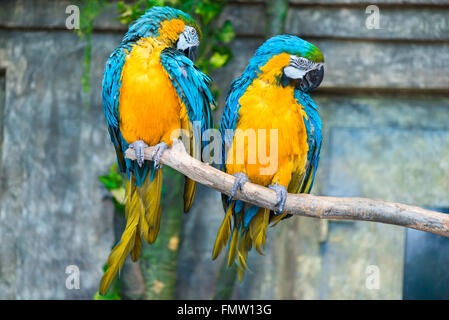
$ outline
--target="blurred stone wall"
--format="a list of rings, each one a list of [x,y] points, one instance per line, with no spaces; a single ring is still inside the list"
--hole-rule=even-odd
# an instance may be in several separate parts
[[[0,299],[91,299],[97,288],[113,239],[113,208],[96,176],[106,173],[115,159],[107,134],[101,106],[101,75],[108,55],[119,43],[126,28],[114,20],[115,8],[114,3],[97,19],[92,40],[92,88],[87,96],[81,89],[82,64],[85,43],[65,27],[65,8],[73,1],[29,0],[15,1],[3,0],[0,7]],[[298,35],[320,47],[326,58],[325,80],[319,90],[312,95],[319,106],[323,122],[325,139],[314,194],[340,196],[363,196],[431,207],[447,207],[449,182],[449,5],[443,0],[401,0],[365,1],[291,0],[286,21],[286,32]],[[251,253],[249,260],[250,270],[242,284],[235,284],[232,297],[238,299],[376,299],[401,298],[405,233],[403,228],[366,222],[328,222],[305,218],[293,217],[270,230],[264,257]],[[212,246],[223,214],[219,193],[200,186],[192,212],[183,217],[183,229],[179,253],[177,298],[207,299],[213,296],[222,259],[210,261]],[[232,44],[234,58],[226,67],[211,75],[223,92],[215,118],[219,120],[224,95],[231,80],[240,75],[254,51],[264,41],[265,1],[231,1],[221,19],[230,19],[236,28],[237,38]],[[80,290],[68,290],[65,285],[67,265],[78,265],[81,273]],[[377,3],[380,10],[380,29],[366,29],[366,6]],[[366,282],[372,270],[379,270],[380,289],[367,289]],[[90,107],[86,109],[82,100],[88,100]]]
[[[65,28],[65,8],[72,2],[66,1],[1,1],[0,6],[0,69],[4,70],[6,77],[6,101],[4,111],[0,119],[0,126],[3,130],[3,140],[1,144],[0,191],[0,299],[91,299],[97,290],[103,267],[113,243],[113,204],[105,199],[106,191],[98,180],[98,176],[106,173],[115,159],[106,130],[101,101],[101,77],[106,59],[112,50],[119,44],[121,37],[120,33],[108,32],[95,33],[92,38],[92,89],[88,96],[84,95],[81,87],[82,67],[85,44],[72,32]],[[80,271],[80,290],[67,290],[65,268],[70,265],[77,265]],[[86,107],[82,100],[88,100],[90,107]]]

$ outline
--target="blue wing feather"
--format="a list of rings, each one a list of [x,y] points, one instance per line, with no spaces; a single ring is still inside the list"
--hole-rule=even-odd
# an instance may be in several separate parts
[[[220,124],[219,130],[222,138],[222,160],[220,166],[221,171],[226,171],[225,162],[226,164],[226,159],[227,147],[231,146],[234,136],[234,131],[235,131],[238,119],[238,114],[240,107],[239,100],[246,90],[254,78],[249,76],[245,72],[243,75],[232,82],[226,98],[226,102],[221,119]]]
[[[127,51],[128,53],[132,46],[123,44],[114,50],[107,61],[104,73],[102,85],[103,110],[105,115],[109,134],[115,148],[119,168],[120,172],[126,172],[129,179],[131,172],[133,172],[136,179],[136,185],[140,186],[150,170],[154,174],[153,170],[146,161],[142,167],[138,166],[137,162],[129,159],[125,159],[125,151],[130,147],[121,134],[119,126],[119,108],[120,90],[122,82],[121,77],[123,67],[126,61]]]
[[[161,61],[177,91],[187,108],[189,118],[191,122],[200,121],[201,125],[200,129],[202,133],[213,126],[213,122],[211,106],[215,104],[214,100],[208,86],[212,80],[194,66],[193,62],[176,50],[172,48],[165,48],[161,54]],[[124,151],[128,149],[128,144],[123,138],[120,132],[119,125],[119,103],[121,83],[121,73],[126,60],[127,51],[130,49],[130,45],[122,45],[112,52],[106,65],[102,84],[103,90],[103,107],[109,133],[115,148],[120,171],[125,172],[129,175],[132,170],[136,178],[136,184],[140,185],[145,178],[150,168],[146,162],[141,168],[132,161],[124,158]],[[199,132],[194,125],[195,135],[199,138]]]
[[[320,117],[318,111],[318,107],[308,94],[299,90],[295,90],[295,98],[299,104],[303,106],[307,116],[303,118],[306,127],[307,135],[307,140],[309,148],[307,156],[307,164],[306,173],[304,177],[304,180],[300,185],[299,193],[309,193],[312,189],[319,161],[322,139],[322,126]]]
[[[120,46],[112,52],[106,64],[103,78],[102,87],[103,108],[106,119],[108,131],[116,151],[120,171],[125,172],[126,168],[123,149],[124,151],[123,144],[124,140],[120,134],[119,125],[119,102],[121,82],[121,74],[126,58],[127,53],[124,47]]]
[[[240,107],[239,100],[246,90],[254,78],[255,74],[248,65],[248,67],[243,74],[232,82],[226,98],[225,106],[221,117],[219,130],[222,138],[222,147],[221,149],[222,153],[221,157],[220,170],[226,172],[226,154],[230,146],[231,148],[238,119],[238,114]],[[235,212],[238,213],[243,209],[243,202],[238,200],[237,199],[235,207]],[[229,204],[229,197],[224,194],[222,194],[223,207],[226,209]]]
[[[186,106],[189,119],[192,123],[201,122],[201,135],[208,129],[213,128],[213,120],[211,106],[216,104],[209,88],[211,79],[197,68],[190,59],[174,48],[166,48],[161,52],[160,59],[161,63],[167,72],[179,96]],[[198,138],[199,133],[195,124],[193,127],[195,135]]]

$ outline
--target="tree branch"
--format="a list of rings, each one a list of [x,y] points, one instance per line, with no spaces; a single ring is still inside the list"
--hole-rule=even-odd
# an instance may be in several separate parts
[[[285,206],[284,212],[296,215],[325,219],[357,220],[377,222],[396,225],[411,228],[449,237],[449,215],[424,209],[418,207],[402,204],[364,198],[342,198],[322,196],[317,196],[306,194],[288,194]],[[232,189],[235,178],[209,165],[191,157],[185,150],[184,145],[179,140],[175,140],[172,147],[163,153],[160,160],[162,164],[169,166],[196,181],[220,192],[229,195]],[[276,192],[265,187],[251,183],[245,183],[241,191],[237,191],[235,198],[249,203],[274,210],[274,205],[276,201]],[[150,160],[154,148],[150,147],[145,149],[145,159]],[[135,154],[133,149],[128,149],[125,157],[135,160]]]

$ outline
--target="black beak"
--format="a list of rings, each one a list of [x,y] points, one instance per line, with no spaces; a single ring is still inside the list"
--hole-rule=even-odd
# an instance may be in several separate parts
[[[196,46],[193,46],[189,47],[184,50],[183,49],[183,54],[187,57],[192,61],[194,62],[196,60],[198,52],[198,47]]]
[[[302,80],[299,84],[300,89],[305,92],[309,92],[315,90],[321,83],[323,79],[324,75],[324,67],[322,66],[318,69],[317,69],[310,71],[304,76]]]

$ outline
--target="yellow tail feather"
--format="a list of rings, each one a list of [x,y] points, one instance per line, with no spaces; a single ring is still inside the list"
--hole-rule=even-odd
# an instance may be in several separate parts
[[[153,181],[150,181],[150,174],[148,174],[144,182],[141,187],[137,189],[140,198],[143,204],[145,211],[144,217],[150,228],[154,227],[156,223],[158,210],[160,205],[161,192],[162,186],[162,170],[157,170],[154,176]]]
[[[136,234],[135,235],[134,246],[131,252],[131,255],[132,261],[136,262],[139,258],[141,253],[142,241],[141,230],[141,226],[140,228],[141,223],[138,223],[137,226]]]
[[[239,267],[245,269],[243,270],[247,270],[249,269],[247,264],[246,261],[249,249],[247,245],[247,238],[249,238],[249,234],[250,233],[246,232],[245,233],[240,240],[238,251],[238,261]]]
[[[266,232],[269,220],[269,209],[260,208],[258,212],[253,218],[250,223],[249,230],[252,241],[254,246],[259,254],[263,255],[262,249],[265,245],[266,239]]]
[[[240,242],[238,252],[238,278],[239,282],[242,282],[244,274],[246,270],[250,270],[246,262],[249,250],[251,250],[252,246],[251,238],[250,234],[247,230],[240,240]]]
[[[128,214],[133,211],[136,210],[137,206],[140,206],[140,200],[138,196],[136,191],[137,187],[135,185],[135,179],[133,174],[132,173],[130,179],[126,182],[125,189],[125,216],[127,220],[128,218]]]
[[[132,249],[131,256],[133,261],[137,261],[140,255],[141,249],[141,245],[142,217],[144,212],[143,208],[143,204],[141,200],[137,191],[137,187],[134,185],[135,179],[133,175],[131,175],[131,180],[130,178],[128,183],[127,181],[125,193],[126,197],[125,215],[127,220],[131,213],[134,213],[138,215],[138,222],[136,227],[137,229],[133,239],[131,240],[134,242],[134,246]]]
[[[126,226],[120,241],[112,250],[108,259],[107,265],[107,269],[100,282],[100,294],[105,294],[124,262],[127,256],[131,253],[131,257],[133,261],[137,261],[141,253],[142,241],[142,234],[147,242],[152,243],[156,240],[157,235],[159,231],[161,211],[160,201],[162,182],[162,171],[158,170],[155,174],[153,181],[150,182],[150,175],[149,173],[141,187],[135,187],[135,179],[133,174],[126,184],[125,199],[125,214],[127,221]]]
[[[107,265],[107,269],[101,280],[100,285],[100,289],[99,291],[101,295],[104,295],[107,291],[113,280],[122,266],[126,258],[132,249],[134,245],[136,233],[138,228],[139,218],[139,214],[138,210],[134,210],[129,212],[128,220],[120,241],[112,250],[108,259]]]
[[[160,206],[157,215],[156,222],[154,227],[149,229],[148,232],[148,233],[145,238],[148,243],[150,244],[154,243],[157,237],[159,231],[160,225],[161,212],[161,208]]]
[[[219,229],[217,233],[217,235],[214,246],[212,257],[213,260],[215,260],[221,251],[226,245],[229,240],[231,233],[231,221],[232,213],[235,203],[236,202],[232,202],[229,206],[225,216]]]
[[[196,181],[192,180],[187,177],[185,177],[184,197],[184,212],[186,213],[190,210],[191,206],[192,206],[196,191]]]
[[[272,215],[270,218],[269,223],[273,225],[270,226],[273,227],[277,225],[283,218],[287,216],[287,213],[283,213],[276,215]]]
[[[150,228],[150,227],[146,219],[145,218],[145,211],[143,210],[142,209],[141,214],[140,224],[141,234],[142,234],[144,239],[146,240],[148,236],[148,232]]]
[[[234,226],[234,230],[233,230],[231,242],[229,248],[227,266],[229,267],[231,266],[235,259],[237,248],[238,240],[239,236],[238,238],[237,226]]]
[[[215,259],[223,248],[229,242],[227,262],[228,268],[236,261],[238,272],[238,277],[239,281],[242,281],[245,271],[249,269],[247,263],[248,252],[252,249],[253,245],[259,253],[263,255],[262,249],[265,247],[267,235],[267,231],[270,220],[270,209],[260,208],[250,222],[248,228],[243,227],[243,220],[244,214],[242,213],[233,216],[235,202],[232,202],[227,208],[226,213],[219,230],[218,231],[213,251],[212,258]],[[234,224],[232,230],[232,238],[231,235],[231,221],[234,216]],[[249,209],[245,206],[243,211]]]
[[[132,174],[130,179],[126,181],[125,188],[125,195],[124,200],[125,206],[128,207],[130,205],[133,194],[135,190],[134,182],[133,181],[134,177]],[[128,211],[127,208],[126,208],[125,213],[126,215]]]
[[[237,271],[238,273],[238,281],[241,282],[243,281],[243,277],[245,272],[245,270],[239,267]]]
[[[263,248],[265,248],[266,239],[267,237],[266,235],[269,223],[270,211],[271,210],[265,209],[263,211],[263,230],[262,228],[263,233],[263,237],[262,242]]]
[[[153,181],[149,183],[149,177],[147,177],[144,186],[146,190],[144,194],[145,196],[144,204],[145,202],[145,210],[144,217],[142,225],[143,234],[144,238],[148,243],[152,244],[156,239],[159,231],[161,215],[161,210],[160,201],[162,185],[162,170],[158,170],[155,174]]]

